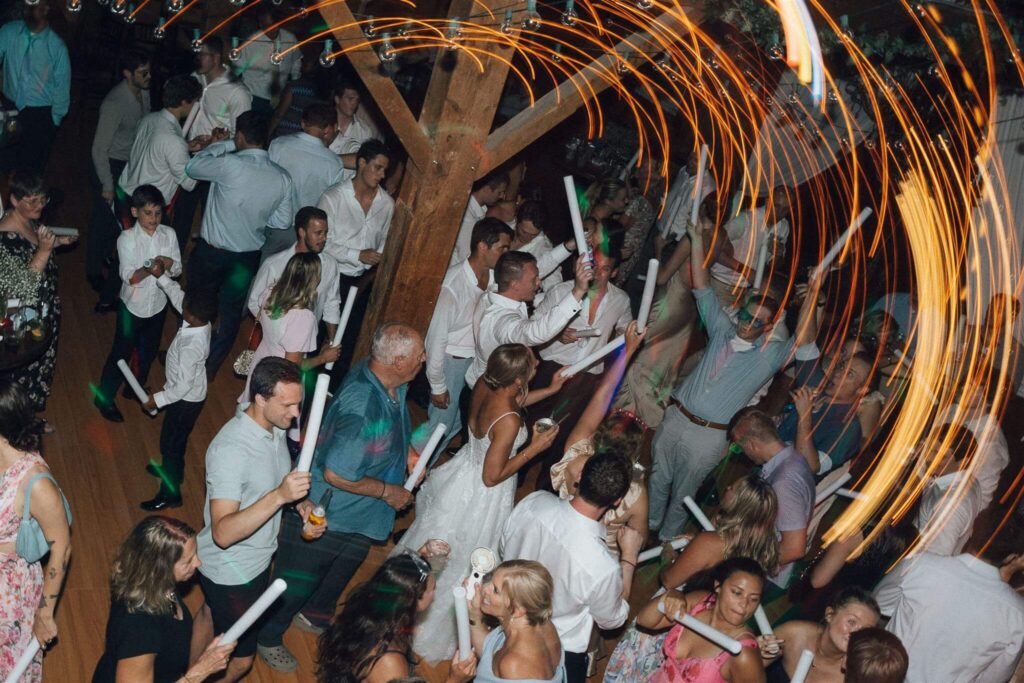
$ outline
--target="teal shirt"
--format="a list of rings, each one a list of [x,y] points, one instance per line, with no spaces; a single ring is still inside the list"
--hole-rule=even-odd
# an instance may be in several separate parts
[[[0,59],[3,63],[3,94],[14,103],[18,111],[28,107],[51,107],[53,124],[58,126],[69,110],[71,69],[67,48],[59,36],[48,26],[38,33],[33,34],[22,20],[10,22],[0,27]]]
[[[324,416],[312,467],[311,500],[318,501],[330,485],[324,479],[325,468],[350,482],[366,477],[400,485],[405,481],[407,457],[411,438],[411,423],[406,403],[407,385],[402,385],[396,391],[396,398],[392,398],[364,360],[353,366]],[[328,528],[331,532],[358,533],[375,540],[384,540],[392,532],[396,511],[379,498],[353,494],[334,488],[327,514]]]

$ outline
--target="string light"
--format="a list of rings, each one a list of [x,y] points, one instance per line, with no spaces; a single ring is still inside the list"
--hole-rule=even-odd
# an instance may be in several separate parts
[[[384,31],[382,35],[383,40],[381,49],[379,55],[381,61],[385,63],[392,62],[396,59],[396,53],[392,44],[390,32]]]
[[[527,0],[527,7],[522,20],[522,28],[527,31],[534,32],[540,28],[541,24],[541,18],[536,7],[536,0]]]
[[[31,6],[35,6],[39,4],[39,0],[24,0],[26,5]]]
[[[557,43],[552,53],[551,57],[554,62],[560,63],[562,60],[561,52],[562,50],[562,43]]]
[[[229,61],[233,63],[237,62],[241,56],[239,46],[239,38],[236,36],[232,36],[231,41],[231,48],[228,54]]]
[[[363,29],[363,32],[366,38],[373,38],[376,30],[374,16],[372,15],[368,15],[366,24]]]
[[[779,41],[779,33],[772,33],[771,38],[771,43],[767,51],[769,58],[773,61],[778,61],[782,59],[784,55],[784,50]]]
[[[135,4],[128,4],[127,8],[127,12],[125,15],[124,20],[126,24],[130,25],[134,24],[136,20],[135,13]]]
[[[333,47],[334,41],[330,38],[325,39],[324,47],[318,59],[319,64],[324,68],[331,68],[334,66],[336,59],[333,54]]]
[[[567,0],[565,9],[561,15],[560,20],[564,26],[571,27],[575,25],[578,20],[578,15],[574,8],[574,0]]]
[[[397,33],[397,37],[401,40],[406,41],[410,40],[410,32],[412,28],[412,21],[407,21],[398,29]]]
[[[169,12],[176,13],[180,11],[183,7],[183,0],[170,0],[167,6]]]
[[[67,11],[71,13],[76,13],[80,12],[82,7],[81,0],[67,0],[66,7]]]
[[[125,13],[127,6],[126,0],[115,0],[110,7],[112,14],[119,16],[123,15]]]
[[[247,0],[230,0],[230,4],[234,6],[244,6]]]
[[[203,42],[201,38],[200,30],[198,29],[193,29],[193,39],[191,42],[191,48],[194,53],[198,53],[202,51],[203,47]]]
[[[283,55],[281,51],[281,43],[280,36],[274,40],[274,50],[270,57],[271,64],[275,66],[280,66],[283,61]]]
[[[507,9],[502,23],[500,27],[500,31],[507,36],[511,36],[514,32],[513,19],[513,12],[511,9]]]
[[[166,35],[164,25],[165,27],[165,19],[161,15],[158,19],[157,25],[154,29],[153,33],[153,37],[157,40],[163,40]]]
[[[637,0],[636,5],[640,10],[647,11],[651,9],[654,5],[653,0]]]
[[[630,71],[629,60],[631,56],[631,51],[625,50],[617,61],[617,70],[619,74],[623,76],[628,74]]]
[[[462,30],[460,24],[460,19],[457,17],[448,21],[448,26],[446,32],[447,43],[446,48],[450,51],[457,50],[462,38]]]

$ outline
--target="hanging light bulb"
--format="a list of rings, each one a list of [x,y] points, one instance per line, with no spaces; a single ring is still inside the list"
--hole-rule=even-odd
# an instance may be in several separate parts
[[[324,47],[318,59],[319,64],[324,68],[330,68],[334,66],[336,59],[333,54],[333,41],[331,38],[327,38],[324,43]]]
[[[271,64],[275,66],[280,66],[283,61],[283,55],[281,49],[281,43],[280,36],[274,40],[274,50],[270,57]]]
[[[170,0],[167,5],[168,11],[172,13],[176,13],[180,11],[183,7],[183,0]]]
[[[829,89],[827,96],[827,101],[831,103],[838,103],[840,100],[839,93],[834,89]]]
[[[853,41],[855,36],[849,25],[849,20],[848,15],[840,15],[840,22],[841,36],[849,41]]]
[[[282,0],[271,0],[272,4],[275,6],[279,6],[282,4]]]
[[[38,5],[39,1],[40,0],[25,0],[25,4],[29,6],[34,6]]]
[[[126,10],[127,6],[127,2],[124,0],[115,0],[111,5],[111,12],[115,15],[120,16],[124,14]]]
[[[66,7],[67,11],[71,13],[76,13],[80,12],[82,7],[81,0],[67,0]]]
[[[410,34],[412,27],[412,22],[408,21],[400,27],[397,32],[397,37],[404,41],[408,41],[410,38]]]
[[[127,7],[127,12],[125,16],[124,20],[126,24],[130,25],[134,24],[136,20],[135,13],[135,5],[130,3]]]
[[[202,51],[203,45],[201,38],[200,29],[193,29],[193,39],[191,43],[191,48],[194,53],[198,53]]]
[[[522,20],[522,27],[524,30],[533,32],[538,30],[541,25],[541,18],[537,10],[536,0],[527,0],[527,7]]]
[[[779,33],[771,33],[771,42],[767,51],[769,58],[773,61],[778,61],[782,59],[784,55],[784,51],[779,41]]]
[[[551,57],[554,62],[559,63],[562,61],[562,54],[561,56],[562,48],[562,43],[557,43],[552,53]]]
[[[446,48],[450,51],[457,50],[462,38],[462,30],[460,24],[460,19],[457,17],[449,20],[446,32],[446,38],[448,42]]]
[[[368,15],[366,24],[364,25],[363,30],[365,37],[369,38],[373,37],[376,29],[373,15]]]
[[[565,9],[561,15],[560,20],[564,26],[571,27],[575,25],[578,20],[578,15],[574,8],[574,0],[567,0]]]
[[[636,5],[640,10],[646,11],[650,10],[654,5],[653,0],[637,0]]]
[[[630,72],[629,60],[631,55],[631,51],[626,50],[617,61],[617,70],[619,74],[623,76],[629,74]]]
[[[164,26],[165,24],[165,20],[162,16],[158,18],[157,26],[154,29],[153,33],[153,37],[157,40],[163,40],[166,35]]]
[[[245,4],[246,0],[230,0],[230,4],[231,4],[235,6],[241,6]]]
[[[397,55],[395,51],[391,40],[391,36],[389,32],[385,31],[382,34],[383,39],[382,46],[379,53],[379,57],[383,63],[387,63],[395,61]]]
[[[869,137],[865,142],[865,147],[869,150],[874,150],[877,143],[873,137]]]
[[[228,53],[229,61],[233,63],[237,62],[240,58],[239,38],[236,36],[232,36],[231,41],[231,48]]]
[[[102,7],[105,6],[109,3],[109,0],[97,0],[97,4]]]
[[[513,22],[513,9],[507,9],[502,23],[499,30],[506,35],[512,35],[514,31]]]

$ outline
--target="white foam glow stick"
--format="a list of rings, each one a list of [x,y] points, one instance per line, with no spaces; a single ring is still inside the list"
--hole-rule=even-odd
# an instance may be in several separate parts
[[[470,629],[467,596],[466,588],[459,586],[455,586],[452,590],[454,600],[456,621],[458,638],[458,644],[459,654],[461,659],[466,659],[473,648],[470,633]]]
[[[762,231],[761,241],[758,249],[755,276],[753,287],[756,291],[761,291],[767,259],[767,249],[769,237],[766,231]]]
[[[34,659],[36,655],[41,648],[39,641],[33,637],[5,679],[5,683],[17,683]]]
[[[836,491],[836,495],[856,500],[861,499],[867,499],[866,495],[860,492],[855,491],[845,488],[840,488]]]
[[[815,496],[815,506],[819,505],[833,495],[848,482],[852,478],[852,474],[851,475],[849,472],[845,473],[823,490]]]
[[[296,471],[305,472],[310,472],[313,457],[322,421],[330,380],[329,374],[321,373],[317,379],[304,437],[296,468]]]
[[[586,241],[586,236],[579,208],[579,204],[576,193],[575,181],[571,175],[563,177],[574,235],[578,253],[593,264],[593,258],[589,246]]]
[[[621,346],[625,343],[625,335],[621,335],[593,352],[580,361],[563,369],[560,374],[569,379]]]
[[[196,119],[201,108],[200,101],[196,101],[193,105],[187,118],[182,128],[182,134],[185,139],[188,139],[188,135]]]
[[[638,557],[637,564],[641,564],[656,558],[660,556],[662,550],[661,546],[656,546],[640,553]],[[672,540],[670,544],[673,550],[679,551],[689,543],[689,538],[681,537]]]
[[[722,633],[716,629],[689,614],[679,615],[665,615],[676,621],[734,655],[738,655],[742,649],[740,642]],[[658,608],[664,615],[666,607],[663,600],[658,603]]]
[[[433,453],[447,429],[447,425],[441,423],[436,426],[422,450],[418,459],[412,471],[405,482],[404,488],[411,492],[428,465],[433,455]]]
[[[754,615],[757,626],[762,635],[769,636],[773,634],[771,624],[766,615],[763,609],[759,606]]]
[[[149,401],[149,397],[128,366],[124,359],[117,360],[117,366],[121,371],[129,385],[141,403],[144,404]],[[157,410],[146,411],[151,415],[157,415]]]
[[[637,330],[640,334],[646,329],[653,302],[659,265],[658,259],[650,259],[648,265],[644,289],[637,319]]]
[[[250,628],[287,588],[287,583],[284,579],[278,578],[272,583],[249,609],[225,632],[220,641],[222,644],[235,643]]]
[[[804,683],[812,665],[814,655],[811,650],[805,649],[802,651],[793,675],[790,680],[791,683]]]
[[[706,169],[708,153],[707,145],[702,145],[698,165],[696,180],[694,187],[694,197],[691,209],[691,224],[697,225],[703,189],[703,179]]]
[[[350,286],[347,294],[346,299],[334,337],[332,340],[332,346],[339,346],[348,323],[358,290],[356,286]],[[333,368],[336,362],[332,361],[324,365],[325,369],[330,372]]]
[[[698,522],[705,531],[714,531],[715,527],[692,498],[693,497],[687,496],[683,499],[684,504],[688,509],[691,514]]]
[[[623,181],[629,176],[630,172],[634,169],[639,158],[640,152],[640,147],[638,146],[637,150],[634,154],[630,160],[623,169],[620,174],[619,179]]]
[[[812,273],[810,277],[812,281],[817,279],[825,273],[850,239],[860,228],[864,222],[872,213],[872,208],[865,208],[851,224],[832,247]]]

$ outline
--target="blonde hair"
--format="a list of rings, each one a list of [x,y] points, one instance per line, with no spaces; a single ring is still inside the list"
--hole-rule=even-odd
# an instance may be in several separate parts
[[[292,309],[313,309],[321,276],[320,255],[308,252],[294,254],[289,260],[282,274],[273,287],[264,307],[272,319],[278,319]]]
[[[172,614],[176,603],[170,597],[175,589],[174,566],[181,558],[185,544],[197,534],[193,528],[180,520],[161,516],[150,516],[138,524],[119,547],[112,566],[110,581],[110,590],[113,601],[120,603],[131,613],[139,612],[157,615]]]
[[[554,587],[553,580],[547,569],[538,562],[527,560],[510,560],[502,563],[495,571],[501,570],[504,578],[504,592],[508,607],[513,610],[520,608],[524,610],[527,621],[534,626],[542,625],[550,620],[552,613],[552,598]]]
[[[489,389],[498,390],[513,385],[515,381],[521,379],[525,388],[529,378],[533,357],[530,348],[522,344],[503,344],[493,351],[488,360],[485,372],[481,379]]]
[[[716,531],[725,542],[724,558],[739,557],[748,557],[758,562],[770,576],[777,572],[780,557],[779,542],[775,532],[775,524],[778,511],[778,503],[776,495],[770,484],[758,475],[748,475],[732,483],[732,495],[728,504],[723,504],[718,514]]]

